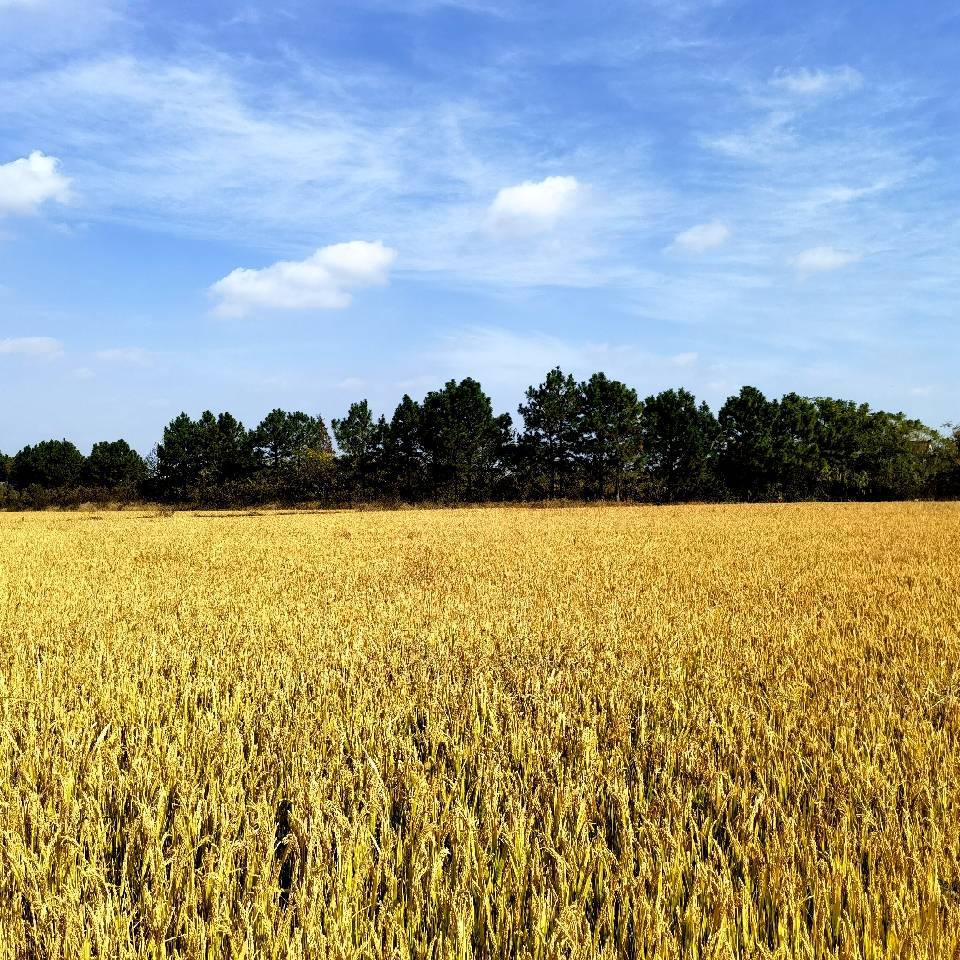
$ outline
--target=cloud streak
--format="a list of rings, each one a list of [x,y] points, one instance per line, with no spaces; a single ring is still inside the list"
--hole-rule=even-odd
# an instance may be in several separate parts
[[[849,66],[844,66],[831,70],[814,70],[803,68],[793,71],[777,70],[772,81],[774,86],[793,94],[806,97],[830,96],[859,90],[864,84],[864,78],[860,72]]]
[[[0,339],[0,355],[14,355],[32,358],[49,359],[57,358],[63,354],[64,350],[62,342],[55,338],[43,336],[8,338]]]
[[[731,235],[730,229],[722,221],[713,221],[708,223],[698,224],[678,234],[671,245],[670,249],[685,251],[695,253],[701,253],[716,249],[726,244]]]
[[[861,254],[852,251],[842,250],[829,246],[821,246],[803,251],[793,258],[793,264],[800,273],[805,275],[835,271],[855,263],[861,259]]]
[[[99,360],[112,363],[118,363],[136,366],[147,366],[152,362],[153,354],[149,351],[140,347],[120,347],[103,349],[96,352],[96,356]]]

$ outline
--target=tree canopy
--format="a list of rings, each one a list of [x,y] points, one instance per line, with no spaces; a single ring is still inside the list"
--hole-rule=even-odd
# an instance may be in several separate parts
[[[885,499],[960,495],[960,427],[941,433],[904,414],[873,410],[865,404],[831,397],[804,397],[791,392],[775,400],[749,385],[727,399],[716,414],[684,388],[664,390],[641,401],[635,389],[598,371],[580,383],[556,366],[525,393],[516,430],[509,414],[496,412],[492,400],[475,379],[450,380],[418,401],[405,394],[390,416],[375,412],[365,398],[349,405],[343,416],[330,421],[334,439],[321,415],[273,408],[251,430],[229,412],[203,411],[196,420],[184,411],[167,424],[154,451],[146,460],[123,439],[95,443],[86,457],[68,440],[45,440],[0,458],[0,506],[24,507],[102,499],[150,499],[172,503],[219,506],[265,503],[476,502],[489,500],[630,499],[666,503],[702,500]]]

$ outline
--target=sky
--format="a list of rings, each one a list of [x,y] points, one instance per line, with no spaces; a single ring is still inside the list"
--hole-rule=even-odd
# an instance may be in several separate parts
[[[404,392],[417,398],[451,378],[473,375],[514,419],[523,391],[556,365],[582,378],[599,369],[647,394],[682,385],[715,408],[746,383],[776,397],[787,391],[849,398],[939,424],[959,419],[960,189],[960,7],[955,1],[811,0],[529,0],[205,0],[0,0],[0,450],[67,436],[86,451],[94,441],[124,437],[146,454],[176,413],[229,410],[253,427],[274,406],[336,417],[362,397],[388,416]]]

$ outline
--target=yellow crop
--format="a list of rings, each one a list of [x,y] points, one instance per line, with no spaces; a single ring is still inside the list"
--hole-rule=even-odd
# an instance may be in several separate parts
[[[13,958],[562,957],[957,957],[960,946],[960,508],[955,504],[474,510],[248,515],[0,514],[0,956]]]

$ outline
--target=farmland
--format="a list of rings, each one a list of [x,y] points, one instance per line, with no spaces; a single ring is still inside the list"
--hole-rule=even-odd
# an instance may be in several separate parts
[[[960,942],[960,506],[908,504],[714,506],[235,514],[103,512],[0,514],[0,957],[93,957],[953,957]]]

